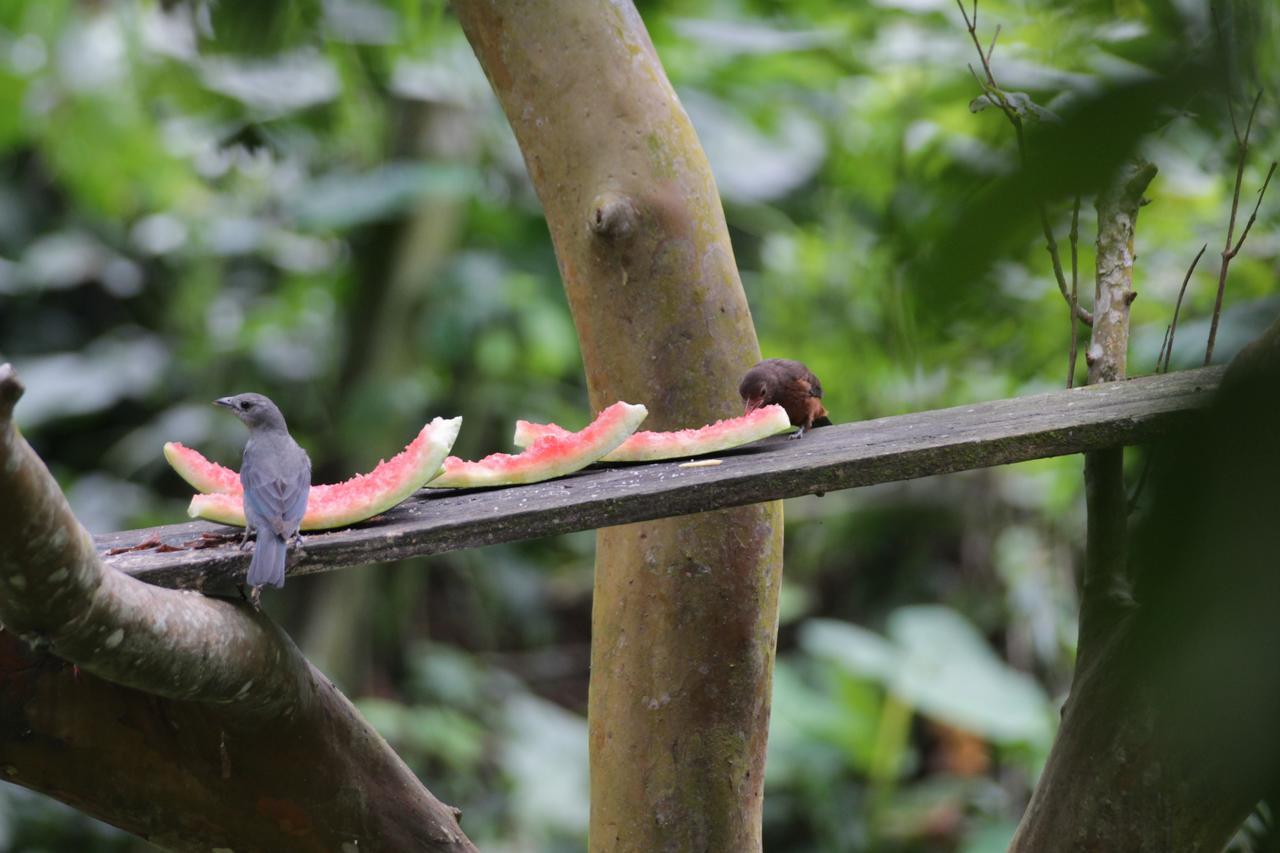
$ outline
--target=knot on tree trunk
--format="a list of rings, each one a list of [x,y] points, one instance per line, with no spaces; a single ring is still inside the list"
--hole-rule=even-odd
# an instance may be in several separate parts
[[[590,228],[596,235],[609,240],[618,240],[628,237],[635,230],[639,220],[639,212],[635,203],[631,197],[611,191],[606,191],[596,196],[592,205],[592,214],[589,221]]]
[[[7,421],[11,418],[14,407],[23,394],[25,389],[11,363],[0,364],[0,417]]]

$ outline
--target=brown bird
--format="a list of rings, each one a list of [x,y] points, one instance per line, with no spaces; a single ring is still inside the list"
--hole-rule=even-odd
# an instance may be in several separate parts
[[[765,405],[779,404],[784,407],[792,424],[800,428],[792,438],[798,438],[807,430],[815,426],[827,426],[831,424],[821,400],[823,393],[820,381],[804,363],[788,359],[772,358],[761,361],[749,370],[740,383],[739,392],[745,404],[745,415]]]

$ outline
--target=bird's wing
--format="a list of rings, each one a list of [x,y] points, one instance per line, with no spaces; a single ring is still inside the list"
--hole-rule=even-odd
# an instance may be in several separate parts
[[[802,380],[808,384],[810,394],[814,397],[821,398],[823,395],[823,390],[820,381],[814,373],[806,367],[801,364],[802,372]]]
[[[794,359],[770,358],[760,364],[768,364],[779,371],[781,375],[799,384],[811,396],[820,398],[824,395],[819,378],[802,362]]]
[[[263,466],[247,466],[242,475],[246,508],[249,514],[264,520],[266,525],[280,537],[287,538],[296,531],[298,523],[305,512],[310,483],[310,464],[304,452],[300,465],[296,467],[297,473],[292,477],[282,476],[263,470]]]
[[[285,519],[289,524],[291,530],[296,530],[306,510],[311,482],[311,466],[309,458],[306,453],[299,448],[302,463],[285,496]]]

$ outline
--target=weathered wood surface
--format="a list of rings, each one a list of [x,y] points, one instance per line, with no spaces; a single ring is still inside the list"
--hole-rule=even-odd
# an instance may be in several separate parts
[[[720,465],[682,468],[680,461],[594,468],[546,483],[486,490],[423,490],[392,510],[354,528],[306,535],[305,555],[291,554],[289,573],[294,575],[696,512],[1139,443],[1155,438],[1184,417],[1207,403],[1223,371],[1215,367],[822,428],[795,442],[783,436],[715,456]],[[247,568],[249,555],[231,544],[219,547],[165,552],[145,550],[104,557],[108,565],[158,585],[208,590],[230,589]],[[213,523],[190,523],[105,534],[95,538],[100,552],[135,545],[153,537],[175,546],[207,533],[233,530]]]

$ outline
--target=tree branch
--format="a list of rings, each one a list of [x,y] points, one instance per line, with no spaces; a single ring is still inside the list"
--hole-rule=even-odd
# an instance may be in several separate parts
[[[1158,171],[1152,163],[1138,162],[1126,166],[1113,184],[1100,196],[1096,204],[1098,219],[1095,299],[1095,317],[1089,350],[1086,354],[1090,384],[1114,381],[1125,378],[1128,345],[1129,309],[1137,294],[1132,287],[1132,268],[1135,260],[1134,231],[1143,193]]]
[[[1239,251],[1254,221],[1266,190],[1277,164],[1273,162],[1258,195],[1254,210],[1238,242],[1233,243],[1244,170],[1249,149],[1249,139],[1255,116],[1262,94],[1260,89],[1253,102],[1243,135],[1241,135],[1236,124],[1230,91],[1226,95],[1237,144],[1237,164],[1228,227],[1222,252],[1215,300],[1203,364],[1208,365],[1212,360],[1224,297],[1230,263]]]
[[[1254,223],[1261,203],[1271,179],[1277,167],[1277,162],[1273,161],[1270,165],[1263,184],[1258,193],[1254,208],[1239,238],[1229,252],[1232,259],[1238,254]]]
[[[1055,853],[1081,850],[1138,853],[1223,849],[1259,799],[1274,794],[1280,773],[1280,739],[1274,723],[1280,712],[1280,673],[1274,665],[1280,592],[1275,582],[1275,555],[1280,549],[1280,529],[1268,515],[1280,477],[1280,410],[1273,391],[1280,382],[1280,322],[1244,350],[1233,361],[1210,408],[1163,441],[1152,467],[1151,506],[1135,525],[1130,558],[1140,606],[1126,609],[1112,630],[1095,638],[1078,662],[1058,737],[1010,848],[1015,853]]]
[[[998,25],[992,38],[989,50],[985,54],[977,35],[977,1],[974,1],[972,18],[964,9],[963,0],[956,0],[972,42],[979,56],[985,76],[985,81],[979,77],[970,65],[970,70],[990,101],[997,106],[1013,126],[1021,165],[1026,169],[1028,160],[1023,122],[1020,115],[994,77],[990,62],[1000,30]],[[1077,318],[1086,325],[1093,325],[1093,314],[1074,300],[1068,288],[1052,226],[1043,200],[1033,191],[1032,196],[1045,239],[1056,283],[1061,294]]]
[[[281,629],[243,603],[155,587],[104,567],[88,534],[74,517],[51,475],[18,431],[11,416],[23,389],[11,365],[0,365],[0,490],[7,502],[0,519],[0,618],[6,629],[0,637],[0,669],[20,654],[14,635],[93,674],[63,679],[64,668],[37,654],[25,678],[0,679],[0,755],[10,780],[50,793],[108,821],[178,850],[237,849],[337,850],[352,842],[368,849],[473,850],[449,808],[439,804],[325,677],[310,667]],[[130,720],[154,722],[164,720],[155,738],[122,737]],[[124,785],[100,785],[99,778],[145,766],[150,774]],[[180,721],[190,726],[180,738],[172,736]],[[95,735],[77,742],[77,732]]]
[[[1170,324],[1167,326],[1155,364],[1155,373],[1168,373],[1181,307],[1191,277],[1199,261],[1207,249],[1207,244],[1203,244],[1188,268],[1181,285]],[[1149,477],[1152,461],[1152,456],[1148,453],[1143,459],[1141,471],[1137,482],[1128,500],[1128,508],[1130,515],[1135,511]]]
[[[1077,331],[1076,327],[1078,302],[1078,224],[1081,199],[1077,194],[1073,204],[1071,226],[1069,233],[1071,268],[1071,288],[1068,314],[1070,335],[1069,342],[1069,365],[1067,381],[1067,388],[1074,388],[1078,350]]]
[[[1191,263],[1185,275],[1175,304],[1175,308],[1170,325],[1168,329],[1166,343],[1163,349],[1163,359],[1157,361],[1157,372],[1168,372],[1170,365],[1176,334],[1177,325],[1180,315],[1180,309],[1191,277],[1199,261],[1207,249],[1207,244],[1203,244]]]
[[[1096,202],[1098,221],[1094,326],[1086,358],[1091,386],[1125,379],[1129,331],[1130,307],[1137,293],[1132,289],[1135,227],[1144,192],[1157,173],[1155,165],[1140,160],[1126,165]],[[1123,476],[1123,447],[1090,452],[1085,455],[1086,508],[1088,522],[1077,662],[1079,668],[1105,644],[1107,636],[1133,603],[1127,575],[1128,503]]]
[[[173,594],[103,568],[89,534],[78,523],[47,469],[14,427],[10,414],[23,389],[11,365],[2,365],[0,375],[0,488],[10,508],[0,519],[0,620],[9,630],[106,679],[170,698],[238,703],[242,709],[277,714],[298,694],[297,661],[278,653],[287,642],[270,620],[228,600]],[[244,691],[248,682],[257,682],[257,690]]]

